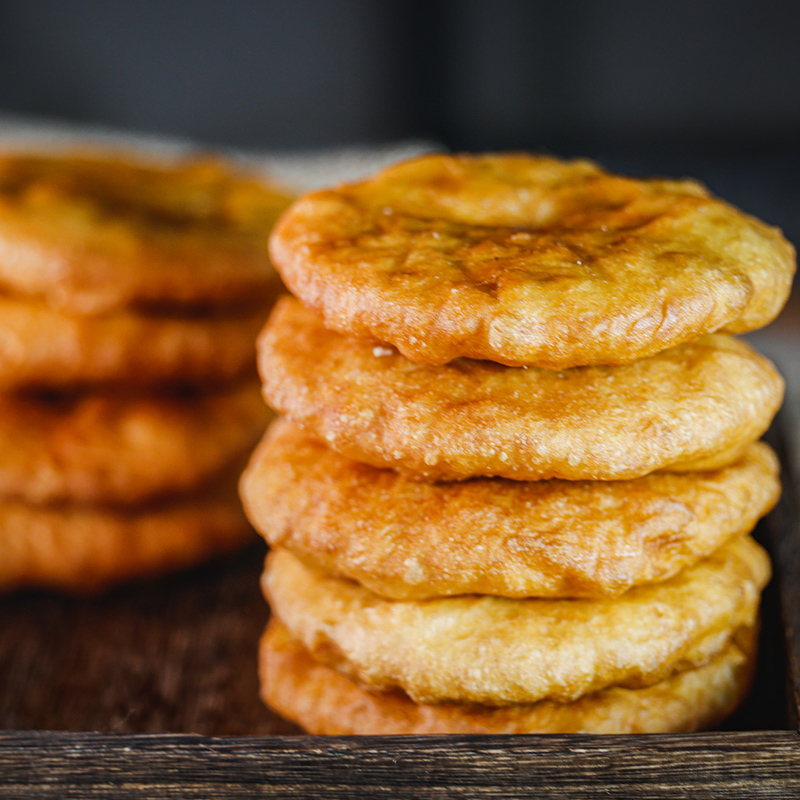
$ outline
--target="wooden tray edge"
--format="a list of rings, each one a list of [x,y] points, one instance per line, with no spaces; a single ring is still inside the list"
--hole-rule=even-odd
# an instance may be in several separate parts
[[[783,798],[800,796],[800,735],[795,730],[682,735],[564,736],[290,737],[209,738],[187,735],[126,735],[23,732],[0,734],[0,776],[3,798],[81,797],[108,798],[182,797],[207,799],[244,797],[412,797],[416,798],[483,797],[502,798],[689,797]]]

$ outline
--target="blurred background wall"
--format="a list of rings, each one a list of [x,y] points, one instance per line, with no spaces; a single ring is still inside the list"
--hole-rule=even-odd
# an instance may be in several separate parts
[[[625,171],[697,175],[721,194],[800,237],[800,3],[745,0],[561,0],[557,2],[454,0],[226,0],[27,0],[23,3],[0,0],[0,112],[43,116],[187,138],[209,145],[266,149],[294,149],[427,136],[453,149],[526,148],[564,156],[588,155]]]

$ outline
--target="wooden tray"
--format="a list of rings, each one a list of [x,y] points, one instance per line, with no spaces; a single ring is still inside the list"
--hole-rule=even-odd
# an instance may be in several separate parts
[[[268,712],[257,699],[256,645],[269,614],[257,587],[264,551],[258,544],[228,561],[161,581],[129,587],[95,600],[78,600],[45,593],[20,593],[0,602],[0,798],[141,798],[336,797],[493,798],[800,797],[800,740],[796,729],[800,708],[800,525],[798,521],[800,412],[788,402],[770,434],[784,462],[784,497],[756,534],[772,553],[776,577],[765,593],[761,656],[754,689],[745,706],[717,733],[664,736],[523,736],[309,737]]]

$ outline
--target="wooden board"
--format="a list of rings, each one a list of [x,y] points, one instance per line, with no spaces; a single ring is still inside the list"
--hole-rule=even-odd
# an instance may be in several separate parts
[[[412,798],[425,799],[574,798],[578,800],[647,798],[722,799],[795,798],[800,797],[800,742],[795,731],[755,733],[697,734],[686,736],[525,736],[503,737],[468,736],[396,737],[276,737],[208,739],[199,737],[70,735],[49,733],[0,735],[4,783],[0,788],[4,800],[91,798],[106,800],[193,798],[200,800],[228,800],[232,798]]]
[[[296,728],[271,714],[257,699],[256,645],[269,613],[257,587],[264,551],[258,543],[234,558],[175,577],[122,589],[97,599],[73,599],[41,592],[19,593],[0,602],[0,795],[4,798],[285,797],[405,797],[626,797],[800,797],[800,739],[796,733],[800,672],[800,533],[794,432],[800,430],[794,404],[782,412],[772,438],[784,458],[785,499],[757,533],[774,555],[776,578],[765,593],[761,657],[753,695],[721,732],[680,736],[590,736],[398,737],[328,738],[299,736]]]

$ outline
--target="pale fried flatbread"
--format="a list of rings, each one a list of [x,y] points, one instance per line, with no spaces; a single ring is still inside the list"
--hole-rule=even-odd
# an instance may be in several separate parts
[[[638,477],[659,469],[678,471],[716,468],[732,462],[766,430],[783,397],[783,381],[770,362],[743,342],[730,336],[712,335],[632,364],[618,367],[585,367],[559,372],[518,368],[464,359],[439,367],[417,365],[383,344],[327,331],[316,316],[288,297],[279,301],[259,341],[259,364],[268,403],[347,456],[380,467],[390,467],[420,479],[445,480],[491,475],[522,480],[554,478],[606,480]]]
[[[82,313],[96,313],[133,304],[169,304],[215,306],[256,302],[278,279],[268,260],[267,239],[271,226],[290,201],[286,194],[250,177],[240,175],[218,160],[189,160],[175,164],[143,163],[131,155],[96,153],[50,156],[11,154],[0,157],[0,285],[27,294],[44,296],[50,304]]]
[[[122,394],[81,393],[77,395],[20,396],[8,394],[0,396],[0,497],[25,499],[35,503],[66,501],[115,504],[131,504],[191,491],[239,462],[260,437],[269,417],[255,380],[214,392],[186,391],[182,393],[130,396]]]
[[[755,659],[755,630],[741,629],[727,646],[707,664],[668,676],[664,680],[643,689],[612,687],[565,704],[548,701],[499,707],[464,704],[418,705],[401,692],[371,693],[338,672],[313,660],[278,620],[272,619],[262,640],[259,655],[262,699],[273,709],[315,735],[594,733],[598,734],[691,732],[713,727],[734,710],[748,690]]]
[[[739,332],[759,328],[774,318],[788,297],[795,265],[794,250],[778,231],[710,196],[702,186],[691,181],[635,180],[607,174],[592,163],[518,154],[469,156],[425,155],[384,170],[368,180],[312,193],[296,202],[277,225],[271,241],[272,258],[290,290],[324,317],[327,328],[392,343],[413,362],[443,364],[461,356],[556,370],[580,365],[628,363],[717,330]]]
[[[418,482],[341,457],[284,419],[273,424],[254,454],[241,482],[242,498],[251,521],[272,546],[282,546],[321,570],[353,579],[381,596],[397,599],[417,599],[470,593],[520,597],[594,597],[620,595],[635,585],[665,579],[716,549],[731,537],[748,533],[777,500],[780,489],[777,458],[765,443],[752,444],[740,462],[716,472],[675,474],[659,473],[631,481],[591,482],[548,481],[526,482],[490,479],[434,484]]]
[[[4,390],[34,386],[55,388],[94,384],[123,384],[136,386],[188,382],[209,384],[236,379],[255,372],[255,339],[268,314],[269,304],[235,313],[174,316],[118,311],[100,315],[80,315],[63,312],[38,299],[0,294],[0,387]]]
[[[549,699],[564,702],[615,685],[633,689],[657,683],[672,673],[704,664],[723,649],[737,628],[755,624],[760,593],[770,574],[768,555],[749,537],[738,537],[699,563],[662,583],[635,588],[618,598],[585,600],[510,599],[475,595],[418,601],[385,600],[352,581],[330,576],[304,565],[283,548],[271,552],[261,584],[273,610],[314,658],[378,690],[401,689],[418,703],[458,702],[505,705]]]
[[[205,490],[199,494],[131,510],[107,509],[76,505],[38,506],[11,500],[0,500],[0,589],[4,591],[29,587],[52,588],[77,593],[96,592],[125,581],[149,577],[191,566],[211,557],[234,550],[254,538],[231,486],[224,486],[222,490]]]

